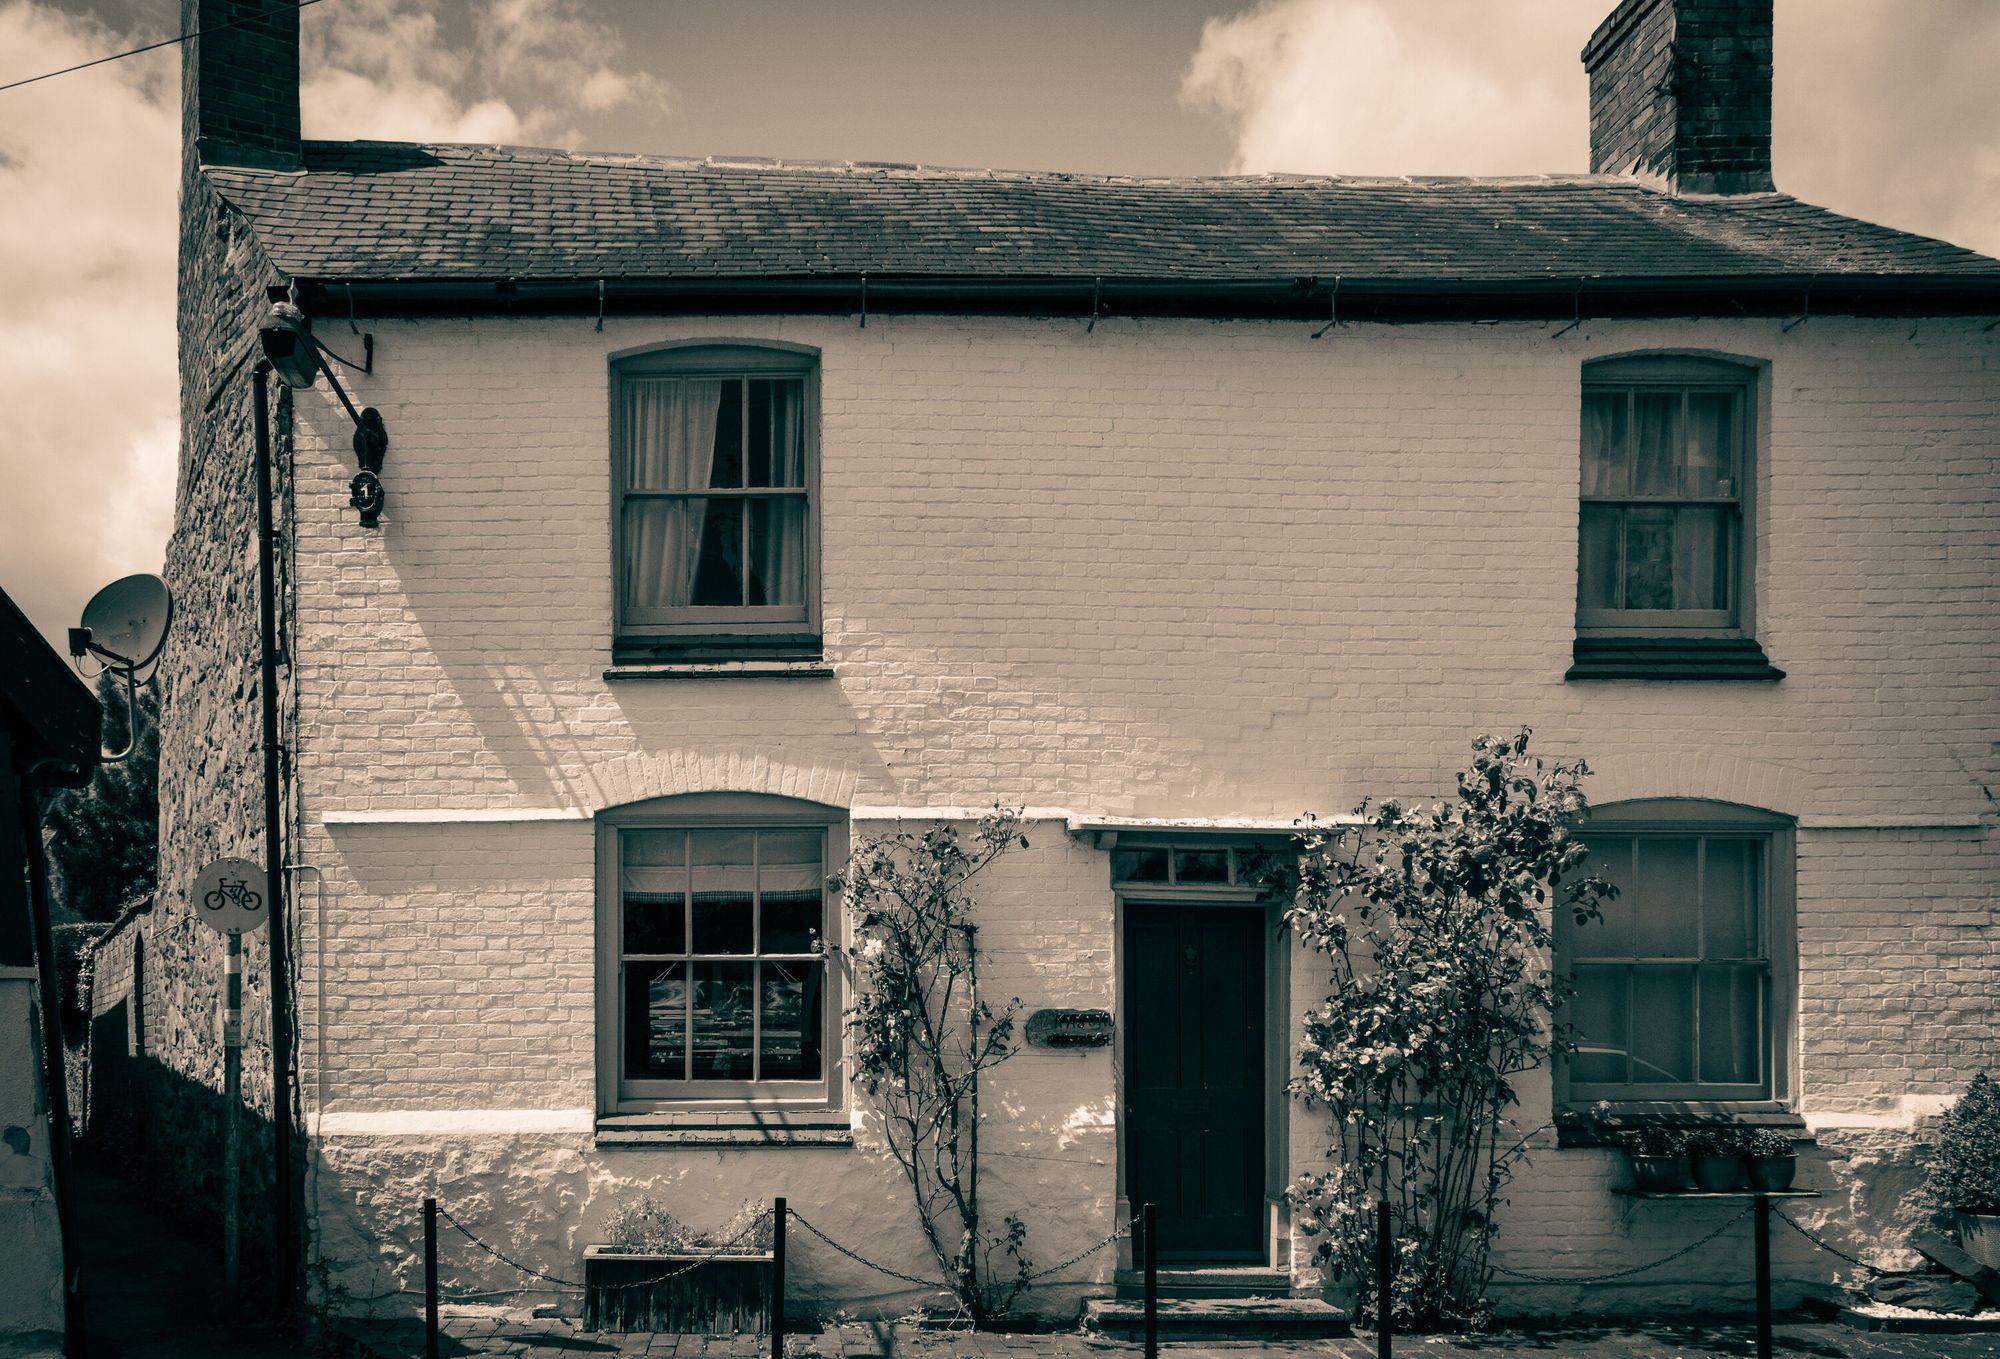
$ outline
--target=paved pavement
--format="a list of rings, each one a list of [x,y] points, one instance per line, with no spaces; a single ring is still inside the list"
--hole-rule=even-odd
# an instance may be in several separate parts
[[[224,1315],[217,1265],[179,1224],[171,1222],[128,1183],[82,1155],[77,1162],[77,1199],[84,1333],[89,1359],[295,1359],[312,1351],[294,1337],[231,1323]]]
[[[230,1324],[222,1314],[214,1263],[179,1223],[169,1221],[128,1184],[85,1162],[78,1177],[89,1359],[300,1359],[321,1354],[353,1359],[418,1359],[425,1351],[418,1321],[346,1322],[318,1341]],[[1579,1324],[1457,1337],[1403,1337],[1393,1347],[1400,1359],[1499,1359],[1723,1359],[1754,1354],[1753,1334],[1747,1324]],[[609,1335],[582,1332],[568,1323],[500,1309],[471,1309],[449,1315],[439,1353],[446,1359],[767,1359],[769,1342],[758,1336]],[[1140,1346],[1068,1332],[1044,1335],[948,1332],[870,1321],[789,1337],[788,1359],[1138,1359]],[[1839,1325],[1794,1323],[1777,1328],[1776,1359],[2000,1359],[2000,1335],[1901,1335],[1859,1332]],[[1162,1346],[1167,1359],[1247,1359],[1254,1354],[1313,1359],[1375,1359],[1374,1337],[1362,1335],[1339,1339],[1289,1342],[1173,1343]]]
[[[1727,1359],[1755,1354],[1754,1333],[1749,1324],[1578,1324],[1452,1337],[1401,1337],[1393,1345],[1399,1359],[1500,1359]],[[764,1359],[769,1341],[755,1336],[610,1335],[581,1332],[566,1323],[498,1314],[448,1317],[440,1350],[443,1359],[489,1356],[517,1359]],[[1125,1359],[1140,1354],[1139,1345],[1070,1334],[1035,1335],[942,1332],[878,1324],[857,1324],[789,1338],[789,1359]],[[1915,1335],[1860,1332],[1837,1323],[1780,1324],[1775,1333],[1775,1359],[2000,1359],[2000,1335]],[[1165,1359],[1247,1359],[1252,1353],[1309,1359],[1376,1359],[1375,1337],[1362,1334],[1346,1338],[1290,1342],[1197,1342],[1163,1344]],[[423,1354],[422,1328],[415,1322],[349,1323],[345,1334],[364,1359],[415,1359]]]

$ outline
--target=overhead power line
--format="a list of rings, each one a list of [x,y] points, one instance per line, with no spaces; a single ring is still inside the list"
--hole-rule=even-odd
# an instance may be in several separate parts
[[[0,92],[7,91],[166,47],[173,46],[201,36],[264,21],[269,15],[252,15],[203,31],[184,33],[178,36],[9,83],[0,86]],[[294,8],[300,9],[322,2],[322,0],[299,0]]]

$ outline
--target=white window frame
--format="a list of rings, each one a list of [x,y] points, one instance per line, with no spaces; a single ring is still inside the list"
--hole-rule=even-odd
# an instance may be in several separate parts
[[[1674,1106],[1691,1113],[1736,1112],[1789,1112],[1793,1106],[1791,1076],[1797,994],[1796,859],[1794,821],[1778,814],[1734,804],[1692,799],[1651,799],[1596,807],[1578,834],[1586,843],[1595,836],[1643,840],[1709,836],[1756,839],[1762,843],[1758,927],[1766,980],[1762,998],[1765,1028],[1762,1058],[1765,1079],[1753,1085],[1634,1083],[1591,1083],[1575,1080],[1568,1059],[1559,1059],[1554,1070],[1557,1106],[1610,1102],[1614,1110],[1657,1112]],[[1554,919],[1554,970],[1559,977],[1574,975],[1576,925],[1570,913],[1558,909]],[[1698,966],[1701,960],[1634,959],[1633,966]],[[1583,873],[1597,872],[1598,860],[1585,863]],[[1557,1020],[1566,1023],[1571,1019],[1566,1007]]]
[[[615,639],[621,644],[636,645],[725,641],[817,644],[821,633],[819,485],[820,445],[819,352],[815,347],[767,340],[711,339],[669,343],[623,351],[611,356],[610,383],[612,577]],[[674,609],[636,609],[626,601],[625,486],[625,401],[627,384],[634,379],[686,378],[723,380],[757,380],[789,378],[800,380],[804,473],[804,598],[799,606],[690,606]],[[742,488],[733,492],[692,489],[685,495],[749,500],[760,497],[798,498],[794,488]]]
[[[1750,636],[1755,574],[1755,490],[1758,466],[1758,369],[1744,362],[1691,355],[1640,355],[1597,360],[1583,365],[1581,395],[1623,390],[1634,404],[1641,393],[1679,392],[1683,398],[1682,431],[1687,428],[1686,399],[1693,394],[1725,393],[1733,398],[1734,497],[1644,496],[1597,496],[1584,494],[1579,476],[1576,628],[1581,637],[1675,636],[1732,638]],[[1651,610],[1584,607],[1585,586],[1581,519],[1586,506],[1663,507],[1704,504],[1733,508],[1728,574],[1729,605],[1721,610]],[[1627,431],[1635,430],[1634,412],[1628,408]],[[1581,475],[1583,453],[1579,429],[1578,467]]]
[[[596,1040],[599,1112],[606,1115],[676,1111],[829,1111],[845,1106],[843,999],[848,930],[838,894],[828,887],[823,910],[822,1072],[810,1081],[634,1081],[625,1079],[620,833],[632,830],[822,830],[823,872],[837,874],[846,863],[848,844],[847,814],[839,808],[775,795],[736,793],[696,793],[659,798],[607,810],[597,816]],[[724,962],[755,962],[760,953],[717,955]]]

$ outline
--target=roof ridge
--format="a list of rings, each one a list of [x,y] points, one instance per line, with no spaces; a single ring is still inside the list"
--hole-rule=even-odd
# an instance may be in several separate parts
[[[493,143],[418,142],[308,139],[303,145],[309,152],[372,151],[391,153],[424,152],[444,159],[495,158],[670,169],[701,169],[864,176],[904,176],[927,179],[1090,184],[1096,185],[1253,187],[1306,186],[1403,187],[1420,189],[1465,187],[1621,186],[1656,194],[1665,192],[1630,176],[1586,172],[1523,172],[1494,176],[1322,174],[1286,171],[1204,175],[1182,175],[942,165],[907,162],[716,154],[593,151]]]

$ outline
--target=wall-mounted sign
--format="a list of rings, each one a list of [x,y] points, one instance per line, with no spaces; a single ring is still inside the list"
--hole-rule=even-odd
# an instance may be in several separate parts
[[[265,875],[263,868],[254,861],[237,858],[224,858],[211,862],[196,879],[191,895],[195,915],[211,928],[223,933],[254,930],[264,925],[269,913],[263,894]]]
[[[1067,1049],[1104,1047],[1110,1043],[1113,1031],[1112,1017],[1107,1011],[1094,1009],[1042,1009],[1029,1014],[1025,1027],[1025,1036],[1028,1043],[1036,1047]]]

